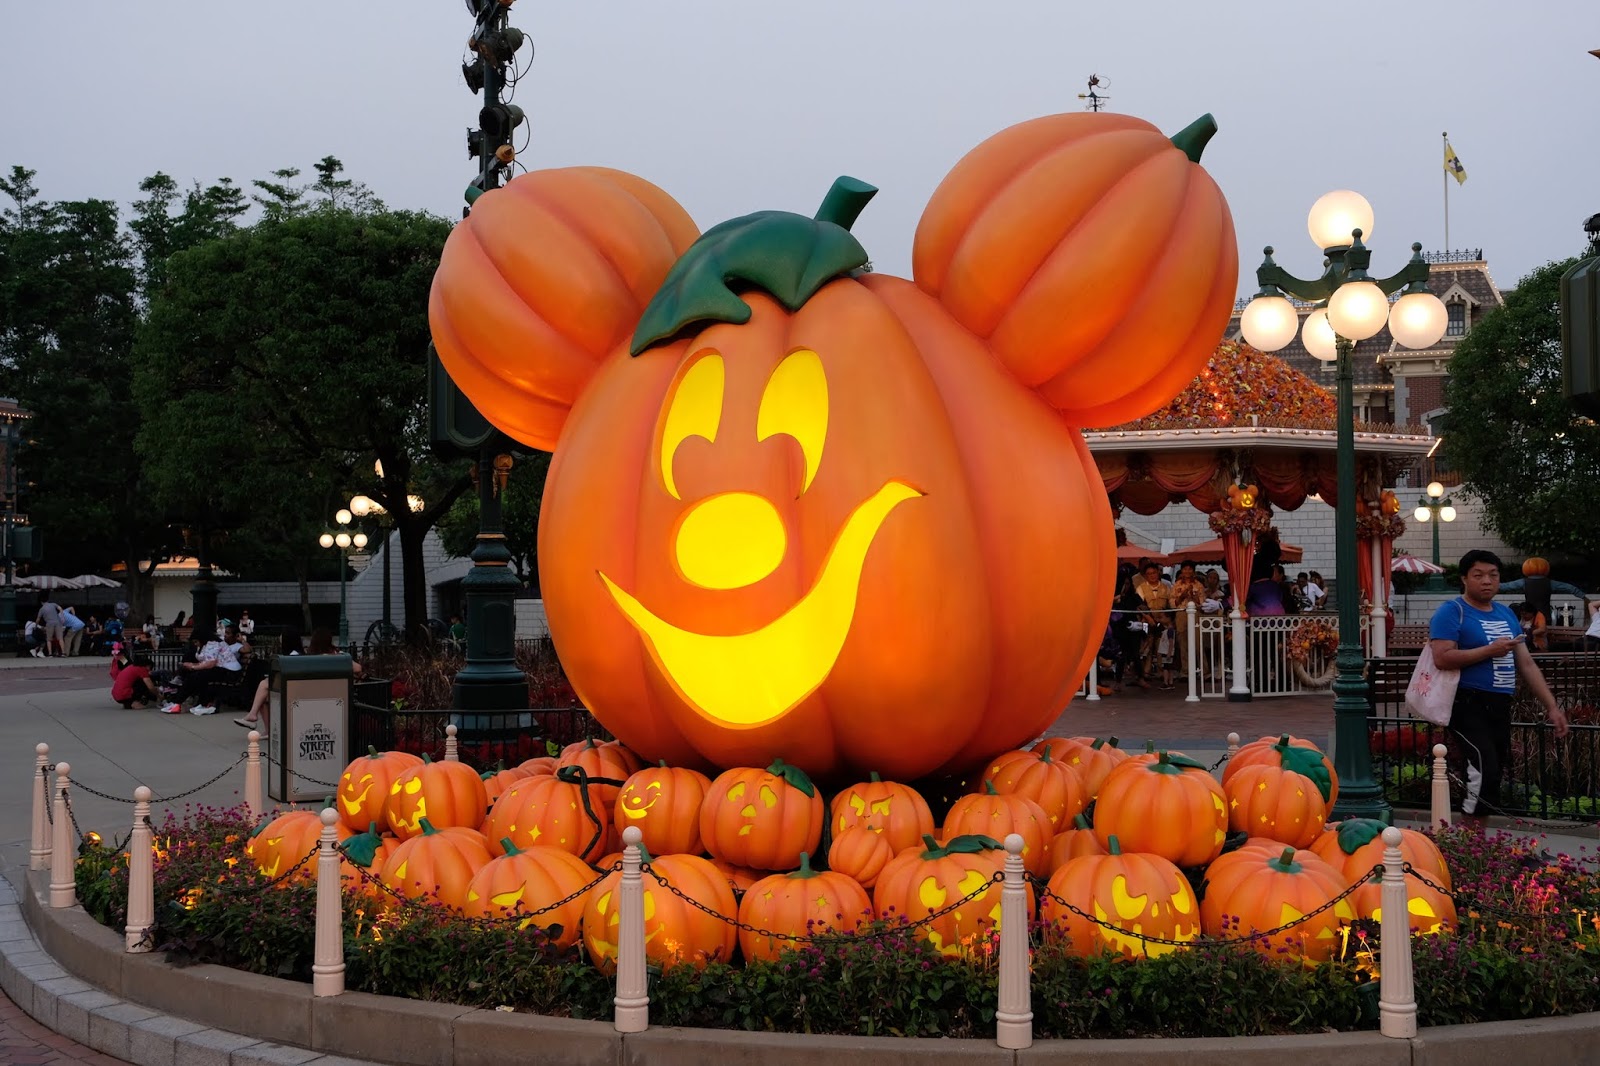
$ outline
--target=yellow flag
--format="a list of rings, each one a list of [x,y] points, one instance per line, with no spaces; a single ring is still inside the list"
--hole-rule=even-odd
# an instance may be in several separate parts
[[[1467,178],[1467,174],[1463,164],[1450,145],[1446,140],[1445,145],[1444,167],[1445,171],[1455,178],[1458,184],[1463,184]]]

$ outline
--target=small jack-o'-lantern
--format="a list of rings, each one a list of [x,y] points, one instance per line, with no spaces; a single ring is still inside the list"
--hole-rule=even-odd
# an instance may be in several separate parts
[[[409,898],[432,896],[458,912],[464,906],[468,889],[475,874],[491,860],[488,842],[478,830],[459,827],[435,828],[426,817],[420,820],[418,835],[402,840],[388,856],[379,875],[381,880],[394,891]]]
[[[533,776],[533,772],[520,766],[507,768],[502,763],[494,769],[486,771],[480,775],[485,785],[487,802],[490,807],[505,790],[517,781]]]
[[[1228,779],[1223,786],[1229,809],[1229,827],[1234,831],[1271,839],[1295,848],[1308,848],[1322,834],[1326,812],[1324,799],[1316,784],[1307,776],[1280,766],[1253,765],[1244,767]]]
[[[923,836],[935,831],[933,817],[927,803],[914,788],[894,782],[883,782],[878,773],[872,772],[869,781],[851,785],[837,793],[831,803],[832,828],[836,838],[852,827],[862,826],[884,834],[891,854],[917,845]]]
[[[1311,963],[1332,958],[1341,948],[1340,928],[1357,918],[1349,897],[1308,918],[1348,888],[1345,877],[1311,851],[1287,847],[1276,853],[1264,847],[1247,846],[1216,859],[1207,869],[1201,909],[1202,930],[1211,937],[1239,939],[1277,928],[1283,931],[1250,941],[1253,948],[1267,954],[1283,948]]]
[[[924,839],[925,847],[908,849],[895,856],[880,873],[872,895],[878,917],[917,922],[971,896],[970,901],[922,927],[927,940],[944,955],[963,955],[980,948],[984,939],[1000,928],[1002,884],[995,878],[1003,869],[1005,853],[1000,843],[989,836],[970,834],[948,839],[942,846],[930,836]],[[1026,886],[1029,921],[1034,917],[1034,898],[1031,884]]]
[[[496,802],[484,825],[492,848],[497,849],[501,840],[510,839],[522,850],[538,845],[558,847],[584,859],[595,859],[613,850],[611,809],[600,803],[583,781],[582,772],[573,767],[566,767],[557,775],[538,775],[516,782]]]
[[[421,822],[427,818],[436,828],[457,827],[479,829],[488,808],[487,790],[481,776],[466,763],[451,761],[434,762],[426,760],[421,764],[403,772],[391,783],[385,805],[385,812],[390,830],[398,837],[405,839],[421,834]]]
[[[422,764],[422,759],[409,753],[398,751],[379,752],[370,746],[367,755],[358,757],[350,762],[341,776],[335,799],[342,823],[359,834],[375,822],[380,833],[391,830],[385,808],[394,780],[404,772]]]
[[[796,868],[801,852],[813,853],[819,844],[825,820],[822,797],[805,772],[778,759],[765,769],[733,768],[716,777],[707,793],[700,814],[700,835],[707,853],[733,865],[770,871]]]
[[[1157,956],[1176,950],[1174,944],[1150,943],[1141,937],[1181,941],[1194,940],[1200,932],[1199,902],[1183,873],[1169,861],[1152,854],[1124,854],[1115,835],[1106,853],[1073,858],[1054,872],[1049,881],[1049,893],[1041,903],[1041,917],[1062,929],[1075,955],[1092,956],[1110,950],[1130,957]],[[1094,917],[1095,921],[1084,919],[1056,901],[1058,897]]]
[[[1284,733],[1276,737],[1267,736],[1243,745],[1227,760],[1220,778],[1225,786],[1232,776],[1247,766],[1258,765],[1281,766],[1307,776],[1316,784],[1328,809],[1332,809],[1338,798],[1339,783],[1332,761],[1313,742]]]
[[[557,775],[564,767],[579,767],[591,782],[590,788],[594,801],[609,808],[614,804],[622,786],[606,782],[625,782],[630,775],[640,769],[642,764],[638,757],[622,745],[612,742],[597,744],[591,739],[564,748],[556,770]]]
[[[896,853],[891,847],[885,834],[864,825],[853,825],[834,835],[828,854],[829,867],[833,870],[848,875],[865,888],[872,888],[881,872]]]
[[[310,810],[292,810],[261,824],[246,842],[245,853],[264,876],[279,877],[305,858],[320,839],[322,827],[319,812]],[[317,861],[314,857],[300,867],[295,879],[311,879],[315,877]],[[355,834],[342,820],[335,826],[339,841],[344,841]]]
[[[839,872],[813,870],[807,853],[802,853],[799,869],[791,873],[770,875],[752,885],[745,893],[738,912],[739,922],[753,928],[739,930],[739,942],[746,960],[773,959],[796,942],[765,934],[785,934],[790,937],[806,937],[831,932],[850,933],[872,918],[872,905],[866,890],[850,876]]]
[[[629,776],[616,798],[613,810],[613,824],[617,831],[630,825],[637,826],[643,834],[642,844],[653,854],[699,854],[702,850],[700,815],[703,802],[711,783],[705,775],[693,770],[669,767],[663,760],[659,766],[642,769]]]
[[[430,301],[430,324],[443,365],[489,421],[531,446],[555,450],[542,504],[538,557],[550,629],[574,688],[599,719],[637,751],[678,764],[759,765],[775,750],[814,774],[846,780],[874,769],[901,781],[974,765],[1043,731],[1089,665],[1110,600],[1114,542],[1104,486],[1075,426],[1115,424],[1159,408],[1199,371],[1229,315],[1236,281],[1236,251],[1228,206],[1197,160],[1215,126],[1208,115],[1171,139],[1137,118],[1098,114],[1043,117],[998,134],[960,160],[927,205],[914,241],[914,282],[865,271],[869,255],[848,229],[875,189],[841,178],[814,218],[768,210],[697,233],[667,194],[632,176],[590,167],[528,173],[481,197],[447,242]]]
[[[1095,799],[1106,776],[1117,766],[1127,759],[1128,755],[1118,747],[1118,738],[1113,736],[1108,738],[1074,737],[1070,738],[1054,737],[1039,741],[1031,750],[1041,753],[1048,750],[1056,761],[1066,764],[1078,772],[1089,798]]]
[[[1108,848],[1110,836],[1117,836],[1125,850],[1159,855],[1182,867],[1200,866],[1219,856],[1227,836],[1228,820],[1226,798],[1221,786],[1202,764],[1176,753],[1154,752],[1151,759],[1135,755],[1111,772],[1103,783],[1095,807],[1093,823],[1097,838]]]
[[[947,841],[965,835],[977,835],[1002,840],[1012,832],[1022,836],[1024,843],[1022,856],[1028,872],[1043,877],[1048,871],[1048,843],[1054,833],[1048,815],[1037,803],[1023,794],[999,794],[990,781],[984,780],[981,791],[958,799],[947,814],[943,828],[943,839]]]
[[[1100,843],[1086,815],[1080,814],[1075,817],[1071,826],[1057,833],[1049,843],[1047,855],[1047,869],[1052,875],[1070,860],[1089,855],[1103,855],[1108,853],[1105,846]]]
[[[644,857],[652,869],[643,875],[643,904],[646,959],[662,967],[684,962],[700,967],[713,960],[729,961],[737,944],[734,922],[737,912],[731,887],[725,874],[705,858],[689,855],[666,855],[652,858],[647,852]],[[620,926],[618,903],[621,871],[614,871],[590,892],[583,911],[582,934],[591,959],[605,973],[615,972]],[[697,907],[685,900],[685,896],[701,905]]]
[[[548,930],[560,926],[551,943],[558,947],[567,947],[577,942],[586,894],[552,909],[545,909],[576,892],[595,879],[593,872],[580,858],[560,848],[536,847],[521,851],[508,841],[502,841],[503,854],[490,860],[474,874],[463,897],[463,911],[466,916],[496,918],[523,912],[537,912],[518,924],[523,930],[532,925]]]
[[[1054,759],[1051,749],[1047,747],[1042,752],[1016,751],[1005,753],[992,760],[983,772],[984,779],[992,783],[996,792],[1022,794],[1038,803],[1050,819],[1050,833],[1067,827],[1086,807],[1090,797],[1077,771],[1067,764]]]
[[[1311,850],[1340,872],[1350,883],[1359,878],[1365,882],[1351,898],[1358,917],[1381,919],[1381,875],[1372,871],[1383,862],[1384,845],[1381,836],[1386,824],[1374,819],[1348,819],[1330,827],[1310,845]],[[1457,912],[1449,891],[1452,885],[1451,875],[1442,853],[1429,837],[1415,830],[1402,829],[1401,848],[1403,860],[1439,889],[1409,875],[1406,880],[1409,925],[1413,934],[1429,934],[1456,927]]]

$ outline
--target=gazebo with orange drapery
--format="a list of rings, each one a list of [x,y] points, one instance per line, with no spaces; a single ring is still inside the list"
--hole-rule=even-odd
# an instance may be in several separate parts
[[[1207,515],[1228,513],[1231,487],[1236,511],[1240,486],[1255,486],[1254,508],[1263,509],[1269,524],[1271,509],[1296,510],[1313,497],[1331,506],[1337,501],[1335,407],[1333,394],[1280,359],[1237,341],[1222,341],[1199,376],[1163,409],[1132,424],[1084,433],[1115,510],[1151,516],[1174,504],[1187,503]],[[1380,514],[1383,487],[1426,455],[1434,442],[1427,429],[1357,423],[1355,437],[1360,512]],[[1376,617],[1383,608],[1387,588],[1371,589],[1373,571],[1387,575],[1387,565],[1374,567],[1369,555],[1383,542],[1364,526],[1361,532],[1373,547],[1361,552],[1363,573],[1355,575]],[[1236,623],[1251,562],[1241,552],[1228,553],[1228,578],[1236,593]],[[1374,636],[1374,653],[1381,652],[1381,625]],[[1264,529],[1263,518],[1252,516],[1249,525]],[[1242,643],[1242,625],[1235,625],[1235,640]],[[1215,519],[1212,529],[1228,537]]]

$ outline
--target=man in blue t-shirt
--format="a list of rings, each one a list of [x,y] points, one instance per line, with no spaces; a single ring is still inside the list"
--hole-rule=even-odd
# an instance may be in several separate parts
[[[1499,590],[1501,561],[1486,550],[1472,550],[1462,557],[1459,567],[1465,595],[1440,605],[1430,623],[1431,650],[1438,669],[1460,671],[1459,684],[1449,725],[1466,747],[1468,762],[1467,789],[1461,812],[1473,821],[1482,821],[1485,809],[1498,810],[1501,777],[1510,759],[1511,702],[1520,676],[1539,700],[1558,737],[1565,737],[1571,727],[1530,654],[1517,616],[1508,607],[1493,600]]]

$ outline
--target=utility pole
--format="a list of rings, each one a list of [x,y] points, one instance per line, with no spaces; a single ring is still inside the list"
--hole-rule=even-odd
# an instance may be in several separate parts
[[[502,526],[501,496],[511,469],[513,443],[486,422],[444,372],[435,355],[430,356],[430,434],[436,451],[473,457],[481,525],[470,557],[474,566],[462,580],[467,636],[466,660],[453,685],[452,707],[463,710],[490,711],[525,709],[528,703],[528,680],[515,661],[515,598],[522,588],[511,567]],[[526,38],[506,21],[512,0],[466,0],[475,22],[468,48],[473,53],[461,70],[470,90],[484,93],[478,128],[467,133],[468,154],[479,159],[479,172],[466,189],[464,217],[480,197],[500,187],[516,157],[513,135],[524,119],[522,109],[501,100],[502,91],[515,86],[507,71]]]

